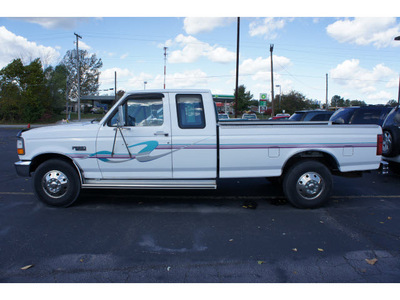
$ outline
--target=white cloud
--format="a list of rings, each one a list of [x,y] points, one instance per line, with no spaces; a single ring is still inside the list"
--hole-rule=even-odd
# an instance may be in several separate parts
[[[29,63],[30,61],[39,57],[41,60],[44,66],[54,63],[59,59],[60,53],[54,48],[36,44],[35,42],[28,41],[27,39],[21,36],[18,36],[8,30],[4,26],[0,26],[0,69],[10,63],[13,59],[20,58],[25,62],[23,63]]]
[[[347,42],[359,45],[365,45],[372,44],[376,47],[379,48],[391,46],[400,46],[398,42],[397,43],[393,41],[394,36],[397,36],[400,30],[400,24],[397,25],[396,18],[357,18],[351,19],[345,18],[327,26],[326,30],[329,35],[341,43]]]
[[[49,29],[56,29],[58,28],[63,29],[72,29],[76,27],[78,23],[83,21],[87,19],[88,18],[83,18],[63,17],[24,17],[20,18],[17,18],[31,23],[33,23],[38,24],[43,27]]]
[[[122,79],[123,80],[133,76],[134,75],[131,71],[127,69],[115,68],[112,68],[101,71],[99,81],[103,87],[101,88],[105,88],[114,87],[115,79],[115,72],[117,72],[117,82]]]
[[[270,57],[264,58],[258,57],[255,59],[247,59],[242,62],[239,67],[239,76],[240,84],[244,84],[247,90],[250,90],[255,99],[259,99],[260,93],[268,93],[270,98],[271,86],[271,72]],[[282,75],[276,72],[281,72],[292,65],[291,60],[285,57],[274,55],[274,85],[279,84],[281,87],[282,93],[288,93],[292,88],[293,84],[291,80],[285,79]],[[231,73],[232,77],[228,80],[227,84],[234,84],[235,73],[234,69]],[[279,88],[275,88],[275,95],[279,94]]]
[[[271,68],[270,57],[266,58],[259,57],[255,59],[247,59],[243,61],[239,67],[239,70],[242,75],[252,75],[252,79],[257,80],[264,80],[270,77],[270,72]],[[286,67],[291,65],[291,60],[285,57],[275,55],[273,56],[274,66],[274,73],[282,71]]]
[[[356,90],[358,94],[361,94],[369,100],[383,100],[381,102],[393,98],[393,96],[384,88],[394,87],[392,84],[397,76],[396,72],[382,64],[375,65],[371,70],[361,67],[359,59],[353,59],[351,60],[347,60],[340,64],[335,68],[330,71],[330,75],[334,82],[347,88]]]
[[[166,82],[167,88],[203,88],[208,87],[209,82],[209,78],[207,78],[207,74],[199,69],[194,70],[188,70],[181,73],[167,74]],[[162,77],[161,75],[158,77]]]
[[[378,64],[371,70],[366,69],[361,67],[359,59],[350,59],[352,60],[347,60],[340,64],[334,69],[331,70],[330,73],[332,77],[338,84],[348,86],[355,88],[362,89],[370,88],[371,85],[377,83],[377,81],[387,80],[391,77],[397,75],[394,71],[387,67],[382,64]]]
[[[164,82],[164,75],[154,75],[142,72],[138,75],[136,75],[131,71],[127,69],[111,68],[101,72],[100,77],[101,89],[104,89],[114,87],[115,73],[117,71],[117,89],[126,91],[135,90],[144,90],[144,83],[146,80],[146,89],[162,89]],[[175,88],[209,88],[210,82],[214,80],[209,78],[205,72],[199,69],[194,70],[189,70],[182,72],[167,74],[166,81],[166,86],[168,89]]]
[[[215,18],[204,18],[194,17],[184,18],[184,29],[187,34],[195,34],[203,32],[209,32],[213,30],[218,27],[226,26],[233,22],[237,18],[221,18],[223,17]]]
[[[79,43],[78,43],[80,51],[81,50],[89,50],[92,48],[84,42],[80,40],[79,39]]]
[[[219,47],[216,45],[212,46],[208,43],[202,42],[192,36],[187,36],[180,34],[173,40],[168,40],[165,44],[172,48],[175,44],[183,48],[180,50],[175,50],[170,53],[168,57],[168,63],[192,63],[204,56],[214,62],[223,63],[228,63],[235,60],[236,54],[223,47]]]
[[[130,54],[126,53],[120,56],[121,61],[122,60],[128,57],[128,55]]]
[[[380,103],[384,104],[388,102],[389,100],[393,99],[393,95],[390,93],[386,91],[381,91],[376,93],[368,95],[367,98],[369,100],[376,103]]]
[[[277,36],[277,30],[281,29],[285,26],[285,22],[287,21],[291,21],[293,19],[284,18],[286,19],[280,18],[265,18],[263,19],[258,19],[250,23],[249,28],[249,32],[250,36],[256,36],[260,35],[267,39],[267,38],[272,39],[276,38]]]

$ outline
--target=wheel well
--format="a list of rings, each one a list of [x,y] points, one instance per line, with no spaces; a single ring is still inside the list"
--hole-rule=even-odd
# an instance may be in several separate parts
[[[307,159],[318,161],[322,163],[332,172],[338,170],[338,164],[335,158],[331,155],[327,153],[319,151],[303,151],[305,152],[298,153],[290,158],[284,165],[282,174],[285,174],[289,168],[290,168],[295,164],[300,161]]]
[[[66,156],[60,154],[52,153],[46,153],[48,154],[43,154],[36,157],[32,160],[30,167],[30,172],[35,172],[36,169],[44,162],[51,159],[59,159],[64,161],[72,165],[76,170],[82,182],[81,170],[80,172],[80,170],[76,164],[72,161],[72,159]]]

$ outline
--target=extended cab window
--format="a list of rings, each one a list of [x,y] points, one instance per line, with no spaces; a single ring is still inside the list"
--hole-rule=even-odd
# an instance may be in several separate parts
[[[162,99],[128,99],[123,108],[123,118],[124,116],[123,125],[126,126],[133,126],[137,127],[150,126],[161,126],[164,120],[163,111],[163,104]],[[118,117],[119,115],[118,110],[109,123],[110,126],[117,126]]]
[[[176,99],[178,118],[178,123],[180,128],[185,129],[192,129],[205,128],[206,125],[205,122],[203,103],[201,95],[176,95]]]

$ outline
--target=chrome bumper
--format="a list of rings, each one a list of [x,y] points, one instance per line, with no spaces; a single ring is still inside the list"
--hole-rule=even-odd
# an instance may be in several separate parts
[[[28,177],[30,176],[30,167],[31,161],[19,161],[14,163],[16,170],[16,171],[19,176]]]

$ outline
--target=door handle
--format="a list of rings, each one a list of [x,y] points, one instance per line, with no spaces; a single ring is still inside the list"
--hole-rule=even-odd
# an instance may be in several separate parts
[[[153,134],[156,136],[161,136],[162,135],[166,137],[170,135],[169,134],[162,131],[158,131]]]

